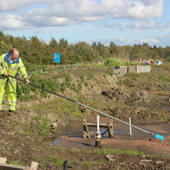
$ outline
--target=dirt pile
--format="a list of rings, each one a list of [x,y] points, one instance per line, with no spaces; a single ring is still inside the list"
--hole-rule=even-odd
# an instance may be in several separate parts
[[[163,110],[165,109],[160,108],[161,104],[158,104],[164,100],[165,100],[165,105],[167,104],[168,106],[168,103],[165,97],[158,97],[158,95],[156,99],[154,95],[150,95],[146,90],[140,90],[134,89],[126,90],[128,89],[124,87],[118,88],[112,88],[111,90],[103,91],[102,90],[102,95],[106,96],[113,104],[112,110],[106,113],[110,114],[115,117],[121,119],[128,120],[129,116],[131,116],[131,119],[136,121],[135,122],[138,124],[152,124],[165,123],[169,121],[169,117],[168,110]],[[109,110],[110,108],[106,109]]]
[[[134,91],[130,90],[126,90],[122,88],[112,88],[112,89],[107,91],[103,91],[102,94],[106,96],[113,101],[117,103],[125,104],[128,105],[139,104],[141,102],[145,102],[150,101],[149,98],[148,92],[144,90],[136,90]]]

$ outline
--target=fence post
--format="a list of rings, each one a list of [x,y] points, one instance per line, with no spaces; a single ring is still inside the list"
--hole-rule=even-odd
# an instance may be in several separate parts
[[[96,136],[95,142],[95,146],[101,146],[101,133],[99,129],[99,124],[100,126],[99,120],[99,116],[97,116],[97,130],[96,134],[95,138]]]
[[[129,116],[129,124],[130,136],[132,136],[132,132],[131,123],[131,116]]]
[[[65,160],[64,163],[64,169],[62,170],[67,170],[67,160]]]

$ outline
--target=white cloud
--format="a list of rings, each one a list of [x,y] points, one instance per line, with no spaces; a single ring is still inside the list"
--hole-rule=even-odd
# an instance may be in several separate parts
[[[34,33],[38,34],[42,33],[46,33],[45,32],[39,29],[34,29],[34,31],[33,29]]]
[[[33,27],[29,25],[25,22],[23,21],[22,17],[13,15],[1,15],[0,20],[0,28],[1,30],[12,29],[28,29],[33,28]]]
[[[100,19],[101,17],[105,19],[110,18],[119,18],[138,19],[150,19],[154,17],[158,18],[162,18],[163,6],[163,0],[159,0],[159,2],[158,3],[147,6],[140,2],[131,0],[130,1],[122,0],[112,1],[114,0],[102,0],[101,3],[97,3],[96,1],[84,0],[79,1],[81,0],[73,1],[75,0],[72,0],[68,1],[64,1],[59,3],[55,3],[44,7],[44,8],[39,9],[35,9],[30,12],[30,14],[36,15],[47,16],[54,16],[65,17],[70,18],[74,20],[86,17],[96,17],[96,20]]]
[[[125,38],[123,44],[127,44],[125,45],[131,44],[131,45],[135,43],[133,42],[136,42],[134,38]]]
[[[149,5],[156,4],[161,0],[141,0],[145,5]]]
[[[169,28],[170,26],[170,21],[166,21],[168,20],[164,21],[164,22],[159,24],[160,28]]]
[[[161,38],[165,38],[165,35],[161,34],[159,34],[158,37]]]
[[[35,27],[39,27],[52,26],[66,26],[73,25],[75,22],[66,18],[56,17],[52,17],[52,16],[50,17],[36,16],[33,18],[27,18],[27,20],[26,21]]]
[[[123,38],[121,37],[118,39],[121,41],[123,41]]]
[[[143,5],[145,4],[135,2],[134,5],[129,6],[129,9],[128,7],[126,12],[125,13],[125,17],[126,15],[128,19],[132,19],[145,20],[151,20],[153,18],[159,18],[159,19],[163,17],[162,15],[163,11],[163,1],[161,0],[159,0],[159,2],[155,4],[153,4],[149,6]]]
[[[14,0],[16,1],[12,0],[0,0],[0,12],[16,12],[20,10],[21,9],[29,7],[34,5],[35,4],[47,4],[54,3],[62,1],[63,0],[47,0],[49,1],[45,0]]]
[[[126,27],[133,29],[155,29],[157,27],[154,21],[147,21],[149,22],[145,21],[147,22],[135,22],[132,24],[128,24],[128,26]]]
[[[14,0],[16,1],[10,0],[0,0],[0,11],[10,12],[12,11],[17,13],[21,17],[17,19],[15,16],[15,22],[19,22],[28,23],[25,25],[32,25],[36,27],[55,26],[65,26],[82,23],[83,22],[106,21],[110,18],[117,19],[142,20],[150,20],[154,18],[162,18],[163,8],[163,0],[142,0],[142,2],[135,0],[101,0],[100,3],[98,1],[90,0],[47,0],[49,1],[43,0]],[[36,8],[24,13],[22,12],[17,12],[22,9],[33,6],[35,4],[44,4],[44,8]],[[114,25],[110,27],[115,27]]]
[[[114,30],[122,30],[123,32],[124,28],[124,24],[122,24],[122,23],[117,21],[113,23],[111,23],[104,21],[106,22],[101,22],[97,24],[95,24],[93,25],[99,26],[104,28],[108,28]]]
[[[154,29],[158,26],[161,26],[161,24],[156,23],[152,20],[155,18],[162,18],[163,8],[163,0],[107,0],[96,1],[94,0],[31,0],[4,0],[0,0],[1,5],[0,6],[1,17],[0,18],[0,30],[15,29],[27,29],[34,28],[34,33],[39,33],[39,28],[48,27],[63,27],[81,24],[84,23],[91,22],[98,26],[115,30],[125,30],[127,24],[126,24],[117,19],[121,19],[138,20],[132,24],[127,26],[127,28],[136,29]],[[38,4],[44,4],[44,7],[40,8],[35,8],[27,12],[20,12],[24,10],[24,9],[32,6]],[[169,27],[170,24],[168,20],[167,23],[162,24],[162,28],[165,27]],[[12,14],[7,12],[15,12],[15,15]],[[6,11],[3,13],[1,12]]]
[[[159,43],[160,41],[154,38],[143,38],[139,41],[143,42],[152,43]]]

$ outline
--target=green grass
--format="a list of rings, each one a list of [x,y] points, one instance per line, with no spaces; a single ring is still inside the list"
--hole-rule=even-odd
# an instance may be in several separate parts
[[[38,116],[35,116],[31,119],[35,120],[39,120],[41,117],[41,115],[36,115]]]
[[[82,83],[78,83],[78,90],[81,91],[82,89]]]
[[[80,113],[75,112],[74,114],[73,112],[73,117],[81,117],[83,115]]]
[[[46,102],[40,103],[42,104],[35,105],[34,104],[33,109],[43,109],[45,110],[50,109],[54,112],[58,114],[59,114],[60,118],[61,117],[66,113],[70,115],[76,116],[81,116],[81,111],[79,109],[78,105],[65,99],[61,98],[54,98],[53,101]],[[33,118],[35,119],[39,119],[40,115],[38,115]],[[74,112],[74,115],[73,114]]]
[[[49,125],[49,121],[48,123],[47,119],[42,120],[44,121],[39,121],[39,124],[36,125],[36,130],[38,131],[40,136],[43,137],[50,135],[49,134],[50,129],[48,125]]]
[[[30,131],[25,131],[25,134],[30,135],[32,135],[32,132]]]
[[[88,84],[89,83],[85,82],[85,86],[88,86]]]
[[[169,83],[170,79],[169,76],[165,75],[160,75],[159,78],[163,81],[168,81]]]
[[[54,162],[54,164],[58,167],[60,167],[64,165],[64,161],[60,159],[55,156],[46,156],[48,157],[44,158],[50,162]]]
[[[140,77],[141,77],[142,74],[140,73],[132,73],[132,79],[135,80],[136,80]]]
[[[112,148],[114,149],[110,148],[104,148],[101,150],[95,150],[92,152],[97,153],[100,155],[113,154],[123,154],[136,155],[140,155],[138,154],[143,155],[145,154],[142,152],[137,151],[136,149],[134,150],[129,150],[123,151],[119,149],[116,149]]]
[[[9,124],[6,124],[6,128],[11,129],[13,129],[13,126]]]
[[[138,64],[134,62],[133,62],[126,62],[125,65],[128,66],[134,66]]]
[[[86,66],[86,63],[82,64],[79,66],[80,69]]]
[[[5,123],[8,119],[8,117],[5,116],[4,119]]]
[[[114,72],[112,67],[110,65],[107,72],[107,74],[108,74],[112,76],[113,76]]]
[[[162,114],[158,111],[152,111],[150,112],[158,115],[160,115]]]
[[[91,63],[90,66],[92,67],[99,68],[103,68],[105,66],[103,61],[101,64],[95,63]]]
[[[65,78],[66,82],[71,82],[72,80],[71,75],[70,77],[70,73],[66,75],[65,73]]]
[[[98,164],[103,164],[103,162],[107,163],[106,162],[108,161],[102,161],[98,160],[99,161],[83,161],[82,163],[82,167],[85,168],[89,168],[93,165]]]
[[[24,166],[24,163],[19,161],[20,160],[16,161],[10,161],[9,164],[19,166]]]
[[[79,76],[82,81],[84,81],[84,76],[86,75],[82,74]]]
[[[94,74],[90,73],[87,78],[87,80],[92,80],[93,79],[93,75]]]
[[[58,168],[59,167],[64,165],[64,161],[59,159],[58,158],[55,162],[55,164]]]
[[[49,71],[45,71],[40,74],[42,75],[48,75],[49,73]]]
[[[70,89],[76,92],[77,90],[75,83],[73,83],[72,85],[71,83]]]

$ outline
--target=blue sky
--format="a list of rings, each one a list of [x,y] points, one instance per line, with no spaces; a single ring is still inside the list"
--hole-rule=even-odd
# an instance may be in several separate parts
[[[155,45],[164,47],[169,46],[170,38],[170,0],[47,0],[6,0],[0,0],[1,4],[0,9],[0,29],[3,33],[21,37],[24,36],[28,39],[33,36],[37,36],[40,40],[42,39],[48,44],[52,37],[58,41],[62,38],[66,39],[69,43],[86,42],[89,44],[100,42],[108,47],[112,40],[117,45],[121,46],[147,43],[151,46]]]

